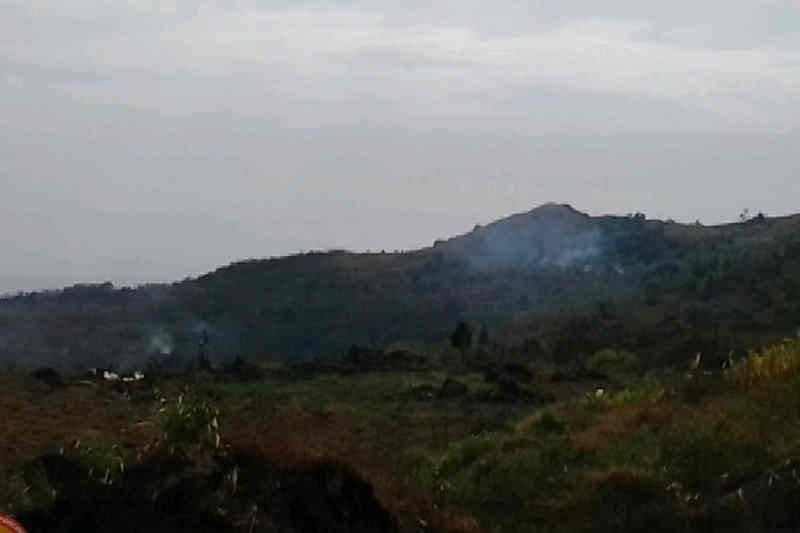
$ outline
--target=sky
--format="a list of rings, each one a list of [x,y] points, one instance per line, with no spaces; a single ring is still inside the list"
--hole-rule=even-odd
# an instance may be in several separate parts
[[[87,1],[0,0],[0,292],[52,288],[74,283],[110,281],[120,285],[179,280],[240,259],[276,256],[315,249],[388,250],[416,248],[552,200],[592,214],[643,212],[650,217],[711,224],[734,221],[744,208],[776,216],[800,211],[800,0],[770,1],[674,0],[666,3],[635,0],[368,1],[142,0]]]

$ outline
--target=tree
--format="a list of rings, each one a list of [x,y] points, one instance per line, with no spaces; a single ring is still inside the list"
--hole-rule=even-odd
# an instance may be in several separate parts
[[[471,347],[473,334],[472,327],[467,323],[461,320],[458,324],[450,339],[453,346],[460,350],[465,350]]]
[[[478,338],[478,345],[484,347],[489,344],[489,336],[487,328],[485,324],[482,324],[480,332]]]
[[[740,222],[746,222],[749,218],[749,210],[750,209],[746,208],[740,213],[739,218]]]

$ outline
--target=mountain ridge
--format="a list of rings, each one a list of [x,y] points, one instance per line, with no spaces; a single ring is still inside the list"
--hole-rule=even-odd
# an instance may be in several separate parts
[[[642,316],[664,314],[677,317],[683,345],[666,338],[664,352],[652,358],[665,360],[689,346],[695,322],[716,321],[725,325],[724,340],[699,340],[695,344],[746,347],[760,343],[758,331],[768,338],[788,333],[792,322],[800,323],[800,311],[792,298],[800,289],[800,215],[775,218],[757,217],[745,222],[710,227],[647,219],[642,214],[590,216],[566,204],[549,203],[493,222],[425,248],[401,253],[353,253],[341,250],[235,262],[198,277],[171,284],[115,289],[109,284],[75,286],[62,290],[0,299],[0,359],[8,364],[47,364],[59,367],[96,364],[128,366],[169,354],[185,360],[196,356],[202,335],[208,336],[210,357],[220,359],[243,355],[251,358],[280,357],[294,359],[344,351],[354,344],[382,347],[398,342],[441,343],[459,320],[488,325],[493,332],[494,342],[514,347],[538,336],[549,357],[565,357],[568,349],[558,347],[560,333],[552,331],[566,314],[589,313],[597,306],[628,308]],[[579,356],[599,343],[633,347],[643,344],[631,338],[602,336],[569,356]],[[616,327],[633,327],[634,317],[618,317]],[[653,323],[635,335],[656,335]],[[539,326],[522,326],[531,315]]]

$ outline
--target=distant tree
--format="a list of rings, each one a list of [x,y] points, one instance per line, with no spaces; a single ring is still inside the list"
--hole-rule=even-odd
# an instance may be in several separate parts
[[[740,222],[746,222],[749,218],[749,210],[750,209],[746,208],[740,213],[739,218]]]
[[[465,350],[471,347],[473,335],[472,327],[467,322],[462,321],[457,324],[457,326],[450,338],[451,343],[454,347],[460,350]]]
[[[488,330],[485,324],[482,324],[480,332],[478,338],[478,345],[484,347],[489,344],[489,337]]]
[[[209,342],[209,337],[207,329],[203,329],[200,343],[198,347],[197,361],[197,365],[200,370],[211,370],[211,363],[208,356],[207,349]]]

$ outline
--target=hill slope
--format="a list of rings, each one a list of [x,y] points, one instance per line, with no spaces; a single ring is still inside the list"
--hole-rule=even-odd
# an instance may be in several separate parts
[[[178,361],[202,353],[217,359],[239,354],[254,358],[276,355],[293,359],[344,351],[354,344],[383,346],[400,341],[436,342],[445,339],[459,320],[488,324],[493,342],[531,357],[574,358],[607,346],[651,351],[645,359],[662,363],[696,349],[721,355],[732,349],[749,348],[792,333],[800,322],[800,215],[712,227],[646,220],[640,215],[591,217],[564,205],[547,204],[420,250],[398,254],[356,254],[339,251],[235,263],[195,279],[174,284],[117,290],[109,285],[78,286],[56,292],[21,295],[0,300],[0,359],[30,365],[76,366],[114,364],[121,366],[141,365],[149,357],[169,354]]]

